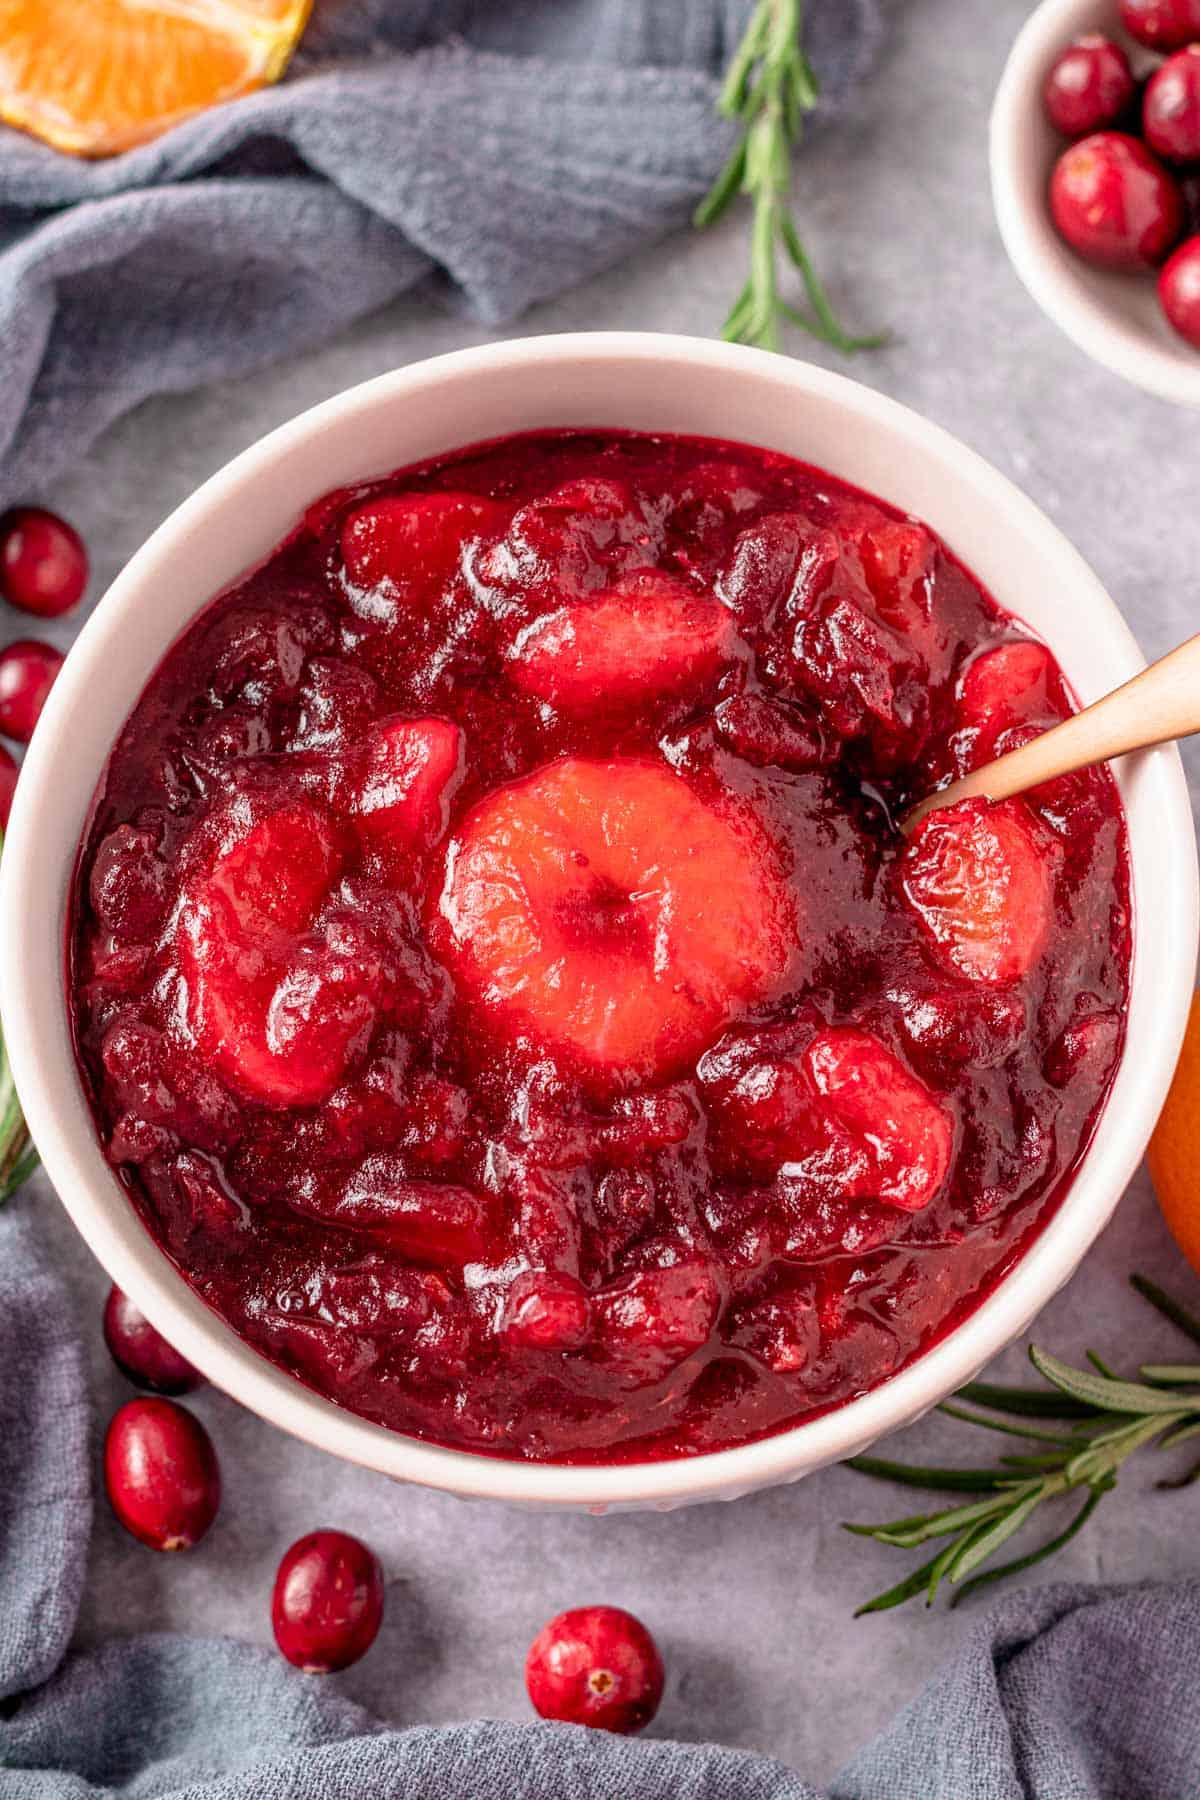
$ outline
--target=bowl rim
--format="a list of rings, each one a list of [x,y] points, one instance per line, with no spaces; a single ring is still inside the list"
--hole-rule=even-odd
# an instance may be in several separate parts
[[[1200,407],[1200,356],[1179,340],[1179,349],[1172,349],[1170,338],[1161,345],[1105,305],[1084,284],[1084,268],[1055,234],[1042,188],[1039,206],[1029,206],[1018,174],[1032,134],[1041,124],[1041,84],[1054,57],[1077,31],[1100,28],[1095,15],[1103,9],[1103,0],[1043,0],[1021,28],[1010,50],[992,105],[989,130],[989,160],[994,213],[1007,254],[1024,287],[1051,321],[1092,360],[1148,393],[1186,407]],[[1114,0],[1106,0],[1112,33],[1123,38]],[[1110,282],[1128,279],[1112,274]]]
[[[1069,1192],[1034,1242],[987,1298],[941,1339],[880,1386],[813,1419],[738,1447],[655,1463],[538,1464],[450,1449],[371,1424],[312,1391],[248,1345],[196,1295],[135,1217],[93,1134],[73,1133],[59,1117],[59,1096],[80,1097],[77,1069],[60,1040],[66,986],[35,975],[21,945],[59,914],[62,882],[38,875],[36,832],[53,808],[58,759],[70,755],[72,717],[115,658],[147,595],[198,526],[236,501],[243,487],[332,424],[428,397],[442,384],[499,369],[554,377],[582,359],[603,364],[675,361],[701,379],[705,370],[766,376],[784,401],[820,398],[973,487],[990,513],[1015,517],[1096,608],[1096,618],[1131,674],[1142,662],[1129,630],[1090,568],[1045,515],[1011,482],[947,432],[884,395],[825,369],[753,349],[668,334],[599,332],[517,339],[455,351],[377,376],[314,406],[255,442],[211,476],[158,527],[117,577],[82,629],[48,701],[17,788],[0,880],[0,999],[14,1080],[48,1175],[80,1232],[109,1274],[160,1331],[212,1381],[259,1415],[322,1449],[393,1477],[466,1496],[593,1510],[726,1498],[797,1477],[846,1456],[916,1417],[971,1377],[1024,1327],[1073,1271],[1108,1218],[1136,1168],[1174,1069],[1190,1003],[1190,982],[1163,983],[1153,1040],[1122,1056],[1112,1092],[1121,1091],[1122,1112],[1108,1105]],[[1161,969],[1187,969],[1195,958],[1200,902],[1190,801],[1178,751],[1169,746],[1132,759],[1162,822],[1167,876],[1154,895],[1153,955]],[[1142,936],[1135,900],[1133,934],[1135,987]]]

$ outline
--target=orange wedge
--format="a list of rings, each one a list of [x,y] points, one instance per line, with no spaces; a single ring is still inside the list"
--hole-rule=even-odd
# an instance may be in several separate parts
[[[1168,1098],[1151,1140],[1148,1155],[1150,1172],[1160,1207],[1176,1241],[1193,1268],[1200,1274],[1200,992],[1193,999],[1188,1028]]]
[[[0,120],[40,137],[58,149],[89,157],[107,156],[141,144],[202,109],[241,96],[280,77],[305,25],[312,0],[0,0]]]

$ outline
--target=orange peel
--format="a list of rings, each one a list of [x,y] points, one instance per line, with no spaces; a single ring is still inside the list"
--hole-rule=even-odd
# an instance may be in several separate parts
[[[1200,992],[1193,999],[1183,1046],[1169,1093],[1147,1150],[1150,1173],[1162,1213],[1181,1250],[1193,1268],[1200,1274]]]

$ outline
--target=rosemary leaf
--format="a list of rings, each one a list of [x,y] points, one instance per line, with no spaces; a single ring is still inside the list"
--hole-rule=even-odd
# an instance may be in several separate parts
[[[949,1579],[955,1584],[968,1575],[1004,1543],[1022,1528],[1036,1507],[1046,1496],[1040,1485],[1021,1501],[999,1516],[988,1529],[977,1533],[964,1545],[949,1574]]]
[[[2,1037],[0,1037],[0,1206],[8,1201],[36,1169],[39,1160],[23,1116]],[[4,835],[0,832],[0,849]]]
[[[880,1531],[892,1531],[903,1527],[914,1526],[925,1522],[932,1515],[920,1514],[892,1521],[883,1526],[873,1525],[861,1525],[850,1522],[843,1522],[841,1528],[852,1535],[876,1539]]]
[[[914,1571],[903,1580],[870,1601],[859,1606],[854,1613],[855,1618],[891,1609],[913,1598],[918,1594],[927,1590],[933,1573],[942,1559],[944,1551]]]
[[[719,112],[725,117],[737,118],[746,106],[752,72],[766,49],[766,29],[768,18],[765,8],[759,7],[753,15],[728,69],[717,104]]]
[[[1196,1343],[1200,1345],[1200,1318],[1171,1297],[1144,1275],[1135,1272],[1130,1278],[1130,1285],[1170,1322]]]
[[[991,1491],[1003,1485],[1003,1479],[995,1471],[931,1467],[904,1464],[865,1455],[846,1460],[845,1466],[861,1473],[892,1481],[899,1485],[942,1491]]]
[[[1046,1442],[1068,1448],[1072,1445],[1072,1434],[1053,1433],[1026,1426],[1017,1426],[998,1419],[990,1419],[978,1413],[969,1411],[950,1402],[942,1402],[937,1409],[947,1416],[996,1432],[1026,1440]]]
[[[1183,1442],[1200,1434],[1200,1416],[1187,1422],[1167,1431],[1160,1443],[1160,1449],[1170,1449]],[[1199,1405],[1196,1411],[1200,1411]]]
[[[973,1382],[959,1390],[956,1398],[1011,1415],[1048,1419],[1085,1419],[1091,1416],[1093,1408],[1083,1403],[1071,1400],[1059,1393],[1046,1393],[1022,1387]]]
[[[1102,1492],[1093,1490],[1070,1524],[1054,1538],[1030,1553],[995,1567],[966,1581],[951,1598],[951,1606],[956,1607],[972,1592],[1003,1578],[1023,1572],[1035,1566],[1064,1547],[1085,1525],[1102,1498]]]
[[[1139,1383],[1120,1381],[1072,1368],[1036,1346],[1030,1346],[1029,1356],[1034,1365],[1045,1378],[1067,1395],[1093,1407],[1121,1413],[1173,1412],[1179,1410],[1180,1398]]]
[[[849,338],[838,322],[825,288],[803,246],[793,220],[785,215],[781,223],[782,240],[789,257],[801,275],[809,302],[821,329],[816,333],[845,354],[852,354],[860,350],[881,347],[887,340],[887,333],[880,333]],[[784,311],[810,332],[814,329],[810,321],[785,306]]]
[[[926,1588],[926,1606],[931,1607],[934,1603],[941,1581],[948,1575],[962,1551],[974,1540],[975,1531],[968,1531],[964,1538],[957,1539],[945,1547],[938,1557],[934,1559],[930,1567],[929,1577]]]
[[[953,1534],[967,1527],[973,1527],[996,1516],[998,1511],[1011,1505],[1010,1493],[999,1493],[990,1498],[971,1505],[954,1508],[930,1515],[924,1519],[880,1526],[868,1531],[878,1541],[900,1548],[915,1548],[932,1539]]]
[[[8,1201],[24,1183],[38,1165],[37,1153],[32,1144],[11,1079],[7,1058],[0,1044],[0,1206]]]
[[[26,1147],[23,1153],[0,1185],[0,1207],[16,1194],[39,1166],[40,1160],[36,1148],[25,1132]]]
[[[1042,1473],[1061,1469],[1063,1465],[1063,1454],[1051,1452],[1043,1455],[1014,1456],[1008,1455],[999,1458],[1000,1464],[1006,1469],[1011,1469],[1014,1473],[1027,1474]]]
[[[1130,1421],[1125,1427],[1101,1435],[1086,1449],[1076,1454],[1068,1463],[1064,1472],[1068,1485],[1095,1487],[1104,1482],[1115,1484],[1116,1471],[1129,1455],[1154,1439],[1174,1420],[1171,1416],[1152,1415],[1148,1418]]]
[[[694,214],[694,224],[700,230],[713,224],[726,210],[740,189],[746,167],[746,143],[742,139],[735,147],[720,174]]]

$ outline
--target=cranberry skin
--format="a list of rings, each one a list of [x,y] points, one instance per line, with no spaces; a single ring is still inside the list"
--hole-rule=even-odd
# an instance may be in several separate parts
[[[1169,160],[1186,163],[1200,160],[1200,43],[1195,43],[1171,56],[1154,75],[1147,86],[1143,104],[1144,136],[1152,149]]]
[[[1159,277],[1159,293],[1163,311],[1174,330],[1190,344],[1200,350],[1200,234],[1187,240],[1168,261]]]
[[[9,603],[24,611],[42,617],[57,617],[71,610],[81,600],[89,574],[88,554],[78,534],[68,523],[49,511],[29,507],[14,509],[0,520],[0,592]]]
[[[565,1611],[549,1621],[531,1644],[526,1663],[526,1685],[533,1707],[544,1718],[627,1734],[639,1732],[653,1719],[661,1702],[665,1678],[662,1660],[653,1638],[641,1622],[625,1610],[608,1606],[592,1606]]]
[[[1176,182],[1140,141],[1120,132],[1096,133],[1069,147],[1058,161],[1051,179],[1050,202],[1054,222],[1061,236],[1088,262],[1115,271],[1138,270],[1158,264],[1178,239],[1183,223],[1183,200]]]
[[[22,744],[29,741],[50,690],[64,661],[63,654],[53,647],[34,640],[17,640],[0,652],[0,732]]]
[[[116,1365],[128,1379],[138,1386],[156,1393],[171,1396],[186,1394],[202,1384],[203,1377],[148,1321],[121,1290],[113,1285],[104,1308],[103,1329],[106,1345]]]
[[[589,1337],[590,1311],[587,1293],[577,1279],[565,1273],[531,1271],[517,1278],[510,1291],[501,1323],[508,1342],[528,1349],[557,1351],[577,1349]]]
[[[190,1548],[204,1536],[217,1514],[221,1493],[220,1471],[212,1441],[203,1425],[190,1413],[170,1399],[138,1397],[119,1409],[110,1423],[104,1447],[104,1474],[109,1499],[117,1519],[134,1537],[154,1550],[173,1551]]]
[[[11,809],[19,772],[19,766],[8,751],[0,745],[0,831],[7,831]]]
[[[1181,48],[1194,40],[1200,40],[1200,0],[1120,0],[1120,18],[1125,30],[1139,43],[1159,51],[1168,52]]]
[[[1181,182],[1185,211],[1185,219],[1184,232],[1186,236],[1200,231],[1200,173],[1192,172],[1183,175]]]
[[[272,1623],[277,1644],[285,1659],[309,1673],[326,1673],[348,1667],[364,1655],[374,1641],[382,1621],[385,1591],[381,1567],[373,1552],[356,1537],[327,1528],[309,1534],[296,1541],[281,1558],[272,1597]]]
[[[1119,46],[1098,33],[1079,37],[1060,54],[1049,71],[1043,90],[1044,109],[1051,123],[1067,137],[1077,137],[1114,125],[1133,99],[1136,85],[1127,55]]]

